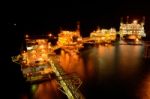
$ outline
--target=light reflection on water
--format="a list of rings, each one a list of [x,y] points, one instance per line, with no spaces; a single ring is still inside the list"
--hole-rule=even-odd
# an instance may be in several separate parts
[[[140,84],[142,86],[140,86],[138,91],[137,92],[137,97],[140,97],[140,99],[150,99],[150,73],[146,75],[143,80]]]
[[[94,99],[94,97],[105,99],[109,97],[117,99],[135,99],[136,96],[137,98],[137,90],[142,90],[142,88],[147,88],[147,90],[145,91],[141,91],[139,92],[145,93],[150,92],[150,91],[148,91],[150,88],[147,86],[150,86],[149,84],[142,83],[143,87],[139,87],[142,81],[141,80],[145,81],[145,80],[143,80],[141,74],[142,76],[144,66],[143,65],[143,46],[121,45],[119,46],[102,46],[96,47],[82,51],[79,55],[75,53],[66,53],[63,51],[61,51],[60,59],[60,63],[65,72],[70,73],[74,73],[74,72],[80,77],[83,82],[83,83],[80,89],[83,94],[86,98],[87,99]],[[36,90],[34,94],[35,99],[62,99],[62,95],[58,92],[56,83],[57,82],[54,81],[50,82],[46,82],[38,85],[38,89]],[[140,95],[139,95],[137,99],[150,99],[148,98],[142,98],[142,94]],[[146,80],[147,81],[145,82],[150,82],[150,80]]]
[[[98,48],[94,48],[83,51],[80,56],[78,56],[76,54],[72,55],[66,54],[61,55],[63,56],[61,60],[62,66],[66,72],[70,73],[72,72],[76,72],[84,82],[83,83],[83,89],[87,99],[92,99],[92,97],[96,96],[100,98],[105,97],[104,99],[110,96],[119,99],[123,97],[125,97],[123,99],[135,98],[136,93],[135,93],[137,89],[136,89],[139,84],[141,78],[143,65],[143,46],[122,45],[118,46],[99,46]]]
[[[62,94],[58,89],[58,85],[56,81],[57,80],[52,80],[50,81],[45,82],[38,84],[32,84],[30,89],[30,93],[32,94],[30,97],[22,96],[22,99],[64,99],[61,97],[65,96],[63,95]]]

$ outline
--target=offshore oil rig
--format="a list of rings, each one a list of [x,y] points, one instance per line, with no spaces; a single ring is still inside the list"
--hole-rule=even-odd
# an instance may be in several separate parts
[[[31,83],[31,84],[47,80],[55,79],[57,82],[59,87],[57,88],[61,91],[69,98],[67,99],[85,99],[81,92],[79,90],[80,85],[81,87],[82,82],[79,77],[75,74],[66,74],[59,63],[59,55],[55,55],[57,54],[53,51],[56,49],[65,46],[69,46],[68,43],[63,45],[60,45],[52,46],[50,40],[49,42],[49,37],[51,37],[53,35],[51,34],[52,35],[38,36],[37,35],[33,36],[25,35],[26,47],[26,49],[21,51],[21,52],[19,55],[15,56],[12,57],[12,61],[21,65],[21,70],[23,74],[26,79],[26,81]],[[67,49],[67,47],[66,47],[63,49]],[[77,33],[74,34],[78,34],[78,30],[77,32]],[[64,40],[60,40],[60,42],[62,41]],[[72,36],[73,35],[69,36],[72,37]],[[78,42],[76,41],[75,41],[73,42]],[[78,36],[80,35],[76,35]]]
[[[63,30],[61,29],[59,34],[58,35],[58,39],[57,44],[61,46],[74,45],[79,44],[81,42],[82,38],[81,34],[80,33],[80,24],[81,23],[77,22],[77,29],[74,31]]]
[[[119,32],[121,39],[122,39],[136,40],[137,41],[142,39],[142,37],[146,37],[146,34],[144,29],[145,17],[142,18],[144,19],[140,22],[137,21],[139,20],[134,20],[131,22],[129,22],[129,17],[127,16],[126,22],[123,22],[123,17],[121,20],[120,24],[120,28]]]
[[[100,29],[98,26],[97,30],[94,31],[90,33],[90,38],[96,42],[97,43],[112,43],[110,42],[115,41],[116,37],[116,35],[117,33],[115,28],[105,29]]]
[[[121,40],[132,39],[130,40],[138,41],[142,39],[142,37],[146,37],[146,33],[144,31],[144,22],[145,18],[142,19],[144,20],[140,23],[136,20],[130,23],[129,22],[123,23],[123,21],[121,21],[120,25],[120,29],[118,33],[115,28],[105,29],[100,29],[99,27],[94,31],[90,33],[90,37],[84,38],[81,36],[80,31],[80,23],[78,22],[76,31],[73,31],[61,30],[59,34],[58,35],[58,40],[56,44],[57,45],[52,45],[51,41],[49,39],[54,36],[50,34],[43,36],[33,36],[25,35],[26,46],[26,50],[22,50],[20,54],[12,57],[12,61],[20,64],[22,72],[27,81],[33,83],[37,81],[54,79],[53,78],[53,74],[59,85],[59,90],[60,90],[64,93],[65,93],[68,98],[69,99],[84,99],[84,97],[79,90],[78,90],[82,83],[82,82],[78,76],[74,74],[66,74],[59,63],[59,55],[58,55],[54,52],[55,50],[60,48],[65,51],[71,53],[74,49],[77,53],[80,48],[83,48],[82,44],[89,41],[94,41],[94,43],[100,43],[98,44],[105,43],[110,43],[110,44],[116,40],[116,36],[119,32]]]

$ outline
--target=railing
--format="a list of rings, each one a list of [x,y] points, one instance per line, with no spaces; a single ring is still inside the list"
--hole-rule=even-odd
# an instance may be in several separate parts
[[[66,74],[59,64],[53,56],[53,59],[50,59],[49,62],[55,73],[57,77],[57,81],[59,85],[59,88],[58,89],[64,93],[68,98],[69,99],[85,99],[81,93],[81,92],[77,89],[81,86],[82,82],[76,75],[72,74]]]

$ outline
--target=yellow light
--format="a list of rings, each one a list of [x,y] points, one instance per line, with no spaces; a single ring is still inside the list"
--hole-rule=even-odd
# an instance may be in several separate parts
[[[133,23],[136,24],[137,24],[137,20],[134,20]]]
[[[43,61],[43,58],[40,58],[37,60],[42,61]]]
[[[140,39],[136,38],[136,42],[140,41],[138,40]]]
[[[36,58],[36,55],[31,56],[34,58]]]
[[[43,53],[47,52],[43,49],[40,51]]]
[[[100,38],[103,40],[105,40],[105,37]]]
[[[47,57],[47,55],[46,54],[42,54],[41,56],[46,59]]]
[[[42,45],[40,45],[39,48],[43,49],[45,47]]]
[[[34,50],[30,53],[35,54],[37,52]]]

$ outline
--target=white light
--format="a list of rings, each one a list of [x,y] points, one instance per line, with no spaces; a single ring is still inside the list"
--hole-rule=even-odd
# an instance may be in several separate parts
[[[53,35],[51,33],[47,35],[50,37]]]
[[[133,23],[136,24],[137,24],[137,20],[134,20]]]
[[[27,50],[32,50],[33,48],[33,46],[29,47],[27,47]]]
[[[136,42],[140,41],[138,40],[140,39],[136,38]]]
[[[24,36],[27,38],[30,36],[27,34]]]

